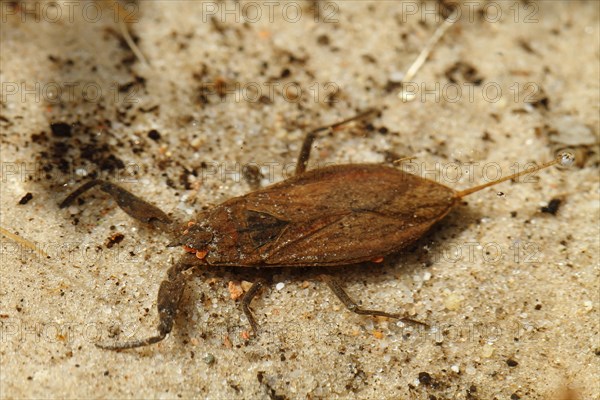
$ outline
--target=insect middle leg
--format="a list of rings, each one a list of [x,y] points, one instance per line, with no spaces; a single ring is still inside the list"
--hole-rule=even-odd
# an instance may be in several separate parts
[[[355,313],[363,315],[380,316],[396,319],[406,323],[424,326],[428,326],[425,323],[408,318],[406,318],[399,314],[388,313],[383,311],[375,310],[363,309],[346,293],[338,282],[334,280],[334,278],[328,275],[320,275],[320,277],[328,286],[338,298],[346,307],[349,310]]]
[[[109,195],[116,201],[120,208],[132,217],[140,221],[154,226],[159,228],[166,229],[170,227],[173,222],[164,212],[155,206],[145,201],[117,185],[103,180],[91,180],[82,185],[63,200],[58,207],[64,208],[72,204],[75,199],[87,191],[96,186]]]
[[[243,295],[241,302],[242,309],[247,318],[253,332],[256,337],[258,330],[258,326],[255,319],[249,306],[254,297],[258,294],[259,290],[263,287],[266,281],[264,279],[260,279],[253,283],[249,290]]]
[[[187,278],[185,272],[193,266],[179,263],[170,268],[167,273],[167,279],[161,282],[159,290],[157,303],[159,315],[158,334],[144,339],[127,342],[108,345],[100,344],[96,344],[97,347],[109,350],[121,350],[134,348],[154,344],[164,339],[172,330],[175,318],[179,310],[179,306],[181,301]]]
[[[333,124],[320,127],[313,130],[307,133],[302,145],[296,166],[295,174],[297,175],[305,172],[313,143],[317,136],[317,134],[323,131],[327,131],[332,130],[340,126],[353,121],[358,120],[377,112],[377,109],[369,109],[352,117]]]

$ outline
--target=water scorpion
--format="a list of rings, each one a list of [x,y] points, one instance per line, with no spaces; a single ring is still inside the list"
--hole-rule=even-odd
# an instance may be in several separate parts
[[[371,109],[343,121],[309,131],[304,140],[293,177],[239,197],[232,198],[206,211],[200,211],[192,222],[178,223],[158,208],[113,183],[92,179],[74,191],[60,205],[61,209],[68,206],[79,196],[96,186],[111,196],[122,210],[134,218],[173,236],[172,246],[182,246],[185,251],[181,259],[168,269],[166,278],[160,285],[157,302],[159,318],[158,333],[154,336],[122,343],[96,344],[100,348],[114,350],[130,349],[160,342],[171,332],[190,269],[205,266],[258,268],[263,269],[289,267],[340,267],[383,260],[384,256],[398,252],[416,241],[460,203],[463,197],[488,187],[559,163],[565,165],[573,163],[573,157],[566,153],[547,163],[491,182],[460,191],[389,166],[374,164],[346,164],[306,170],[313,142],[319,134],[373,114],[376,110]],[[329,275],[319,275],[348,309],[358,314],[389,317],[413,324],[425,324],[398,314],[361,308],[343,289],[341,285]],[[243,294],[241,306],[255,335],[257,326],[249,305],[266,281],[259,279]]]

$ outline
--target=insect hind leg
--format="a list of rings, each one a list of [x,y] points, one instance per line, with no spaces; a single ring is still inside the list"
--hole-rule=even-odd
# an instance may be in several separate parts
[[[334,278],[328,275],[320,275],[320,277],[328,286],[332,291],[345,306],[348,310],[361,315],[380,316],[397,319],[403,322],[415,325],[428,326],[428,324],[405,317],[400,314],[390,313],[378,310],[373,310],[361,308],[344,290],[338,282],[334,280]]]
[[[74,191],[69,195],[60,203],[59,207],[64,208],[72,204],[74,200],[84,193],[96,186],[109,195],[114,199],[122,210],[132,217],[142,222],[152,225],[156,227],[165,228],[169,227],[174,222],[164,212],[155,206],[145,201],[128,191],[113,183],[101,180],[92,180],[87,182]]]
[[[352,117],[333,124],[320,127],[313,130],[307,133],[303,142],[296,166],[295,174],[298,175],[304,173],[306,169],[313,143],[319,133],[325,131],[329,131],[347,123],[364,118],[378,111],[377,109],[371,108]]]

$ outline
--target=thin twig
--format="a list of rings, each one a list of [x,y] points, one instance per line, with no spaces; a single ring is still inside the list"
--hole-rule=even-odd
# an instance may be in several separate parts
[[[119,19],[119,26],[122,35],[128,45],[134,54],[138,59],[141,63],[148,67],[151,65],[149,63],[141,51],[132,38],[130,34],[126,23],[123,19]]]
[[[12,240],[38,253],[44,257],[49,258],[48,254],[43,251],[42,249],[38,247],[32,242],[1,227],[0,228],[0,233]]]
[[[442,24],[438,27],[434,33],[413,63],[409,68],[403,78],[401,83],[411,81],[427,59],[434,47],[444,34],[457,20],[457,11],[455,10],[451,15],[446,18]],[[405,94],[402,89],[397,96],[404,99]]]

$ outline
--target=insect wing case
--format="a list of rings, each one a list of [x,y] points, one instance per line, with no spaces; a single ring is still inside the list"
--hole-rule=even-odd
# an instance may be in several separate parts
[[[206,224],[212,227],[213,238],[206,261],[213,265],[260,266],[327,266],[346,265],[368,261],[400,250],[423,235],[430,227],[446,215],[455,203],[455,191],[438,183],[385,166],[369,164],[351,164],[315,169],[257,191],[227,201],[213,209]]]

